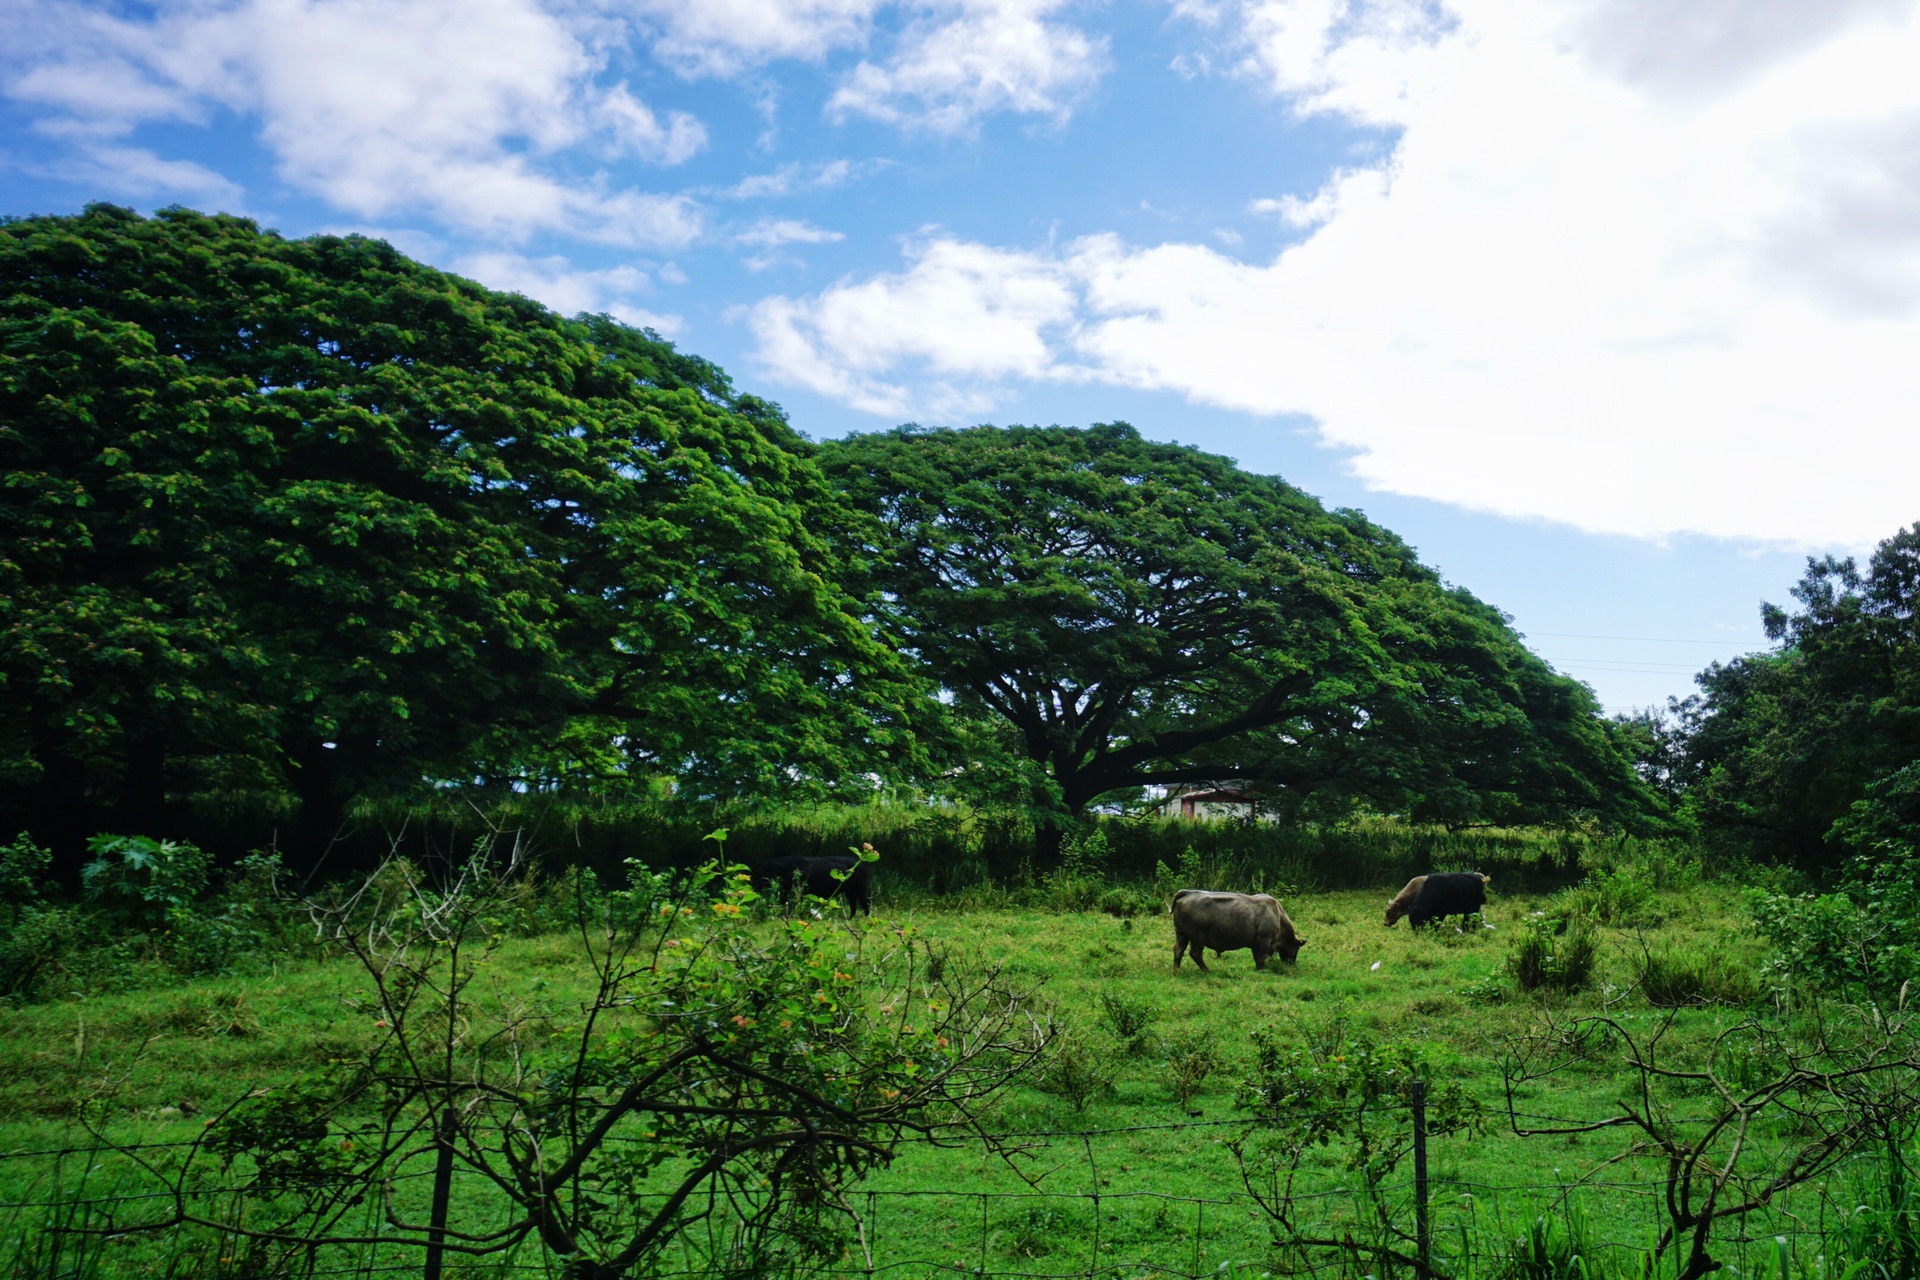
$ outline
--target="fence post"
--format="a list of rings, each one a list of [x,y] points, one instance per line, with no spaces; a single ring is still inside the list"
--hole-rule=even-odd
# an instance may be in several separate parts
[[[1421,1280],[1428,1280],[1431,1275],[1430,1232],[1428,1213],[1428,1182],[1426,1136],[1426,1086],[1424,1080],[1416,1079],[1411,1082],[1411,1108],[1413,1139],[1417,1274]]]
[[[436,1136],[437,1153],[424,1273],[424,1280],[441,1280],[445,1230],[449,1209],[457,1115],[453,1107],[449,1104],[442,1113]]]

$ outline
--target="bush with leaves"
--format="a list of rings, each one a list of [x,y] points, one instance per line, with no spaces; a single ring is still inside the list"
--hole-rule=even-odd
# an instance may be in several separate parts
[[[250,1096],[217,1117],[172,1182],[184,1190],[204,1155],[286,1175],[257,1185],[230,1221],[212,1218],[188,1195],[146,1230],[215,1229],[307,1259],[332,1247],[424,1246],[432,1232],[420,1206],[389,1205],[383,1225],[369,1231],[357,1206],[444,1158],[489,1191],[497,1213],[446,1224],[445,1250],[477,1260],[536,1244],[569,1280],[607,1280],[647,1270],[668,1247],[708,1247],[712,1267],[757,1274],[833,1257],[863,1229],[846,1190],[911,1136],[941,1143],[970,1133],[993,1143],[978,1123],[983,1106],[1042,1057],[1053,1030],[995,970],[928,972],[926,946],[911,928],[869,925],[822,911],[757,922],[747,876],[712,863],[690,873],[660,873],[632,863],[628,886],[607,893],[576,933],[597,983],[583,1009],[563,1012],[494,985],[489,976],[512,889],[479,858],[438,888],[398,863],[350,891],[308,904],[317,929],[360,965],[367,981],[361,1006],[380,1035],[357,1068]],[[261,1101],[294,1089],[297,1107]]]
[[[1569,917],[1581,917],[1599,924],[1613,926],[1657,926],[1661,921],[1655,906],[1656,880],[1649,868],[1633,863],[1627,863],[1608,868],[1595,868],[1578,884],[1555,895],[1553,913]]]
[[[0,848],[0,1002],[33,1000],[60,966],[61,957],[84,933],[77,912],[49,903],[44,887],[53,855],[22,832],[14,841]]]
[[[1075,1112],[1083,1111],[1089,1101],[1112,1094],[1118,1074],[1116,1056],[1111,1047],[1079,1032],[1070,1030],[1058,1036],[1045,1063],[1031,1081],[1036,1089],[1066,1101]]]
[[[1209,1078],[1224,1064],[1215,1035],[1207,1031],[1196,1031],[1170,1037],[1165,1043],[1165,1062],[1170,1085],[1182,1109],[1190,1111],[1193,1101]]]
[[[1585,917],[1558,918],[1537,911],[1525,921],[1507,961],[1507,970],[1522,991],[1553,990],[1569,992],[1584,988],[1590,983],[1598,952],[1598,941],[1593,929]]]
[[[1395,1209],[1386,1193],[1386,1182],[1412,1150],[1414,1083],[1421,1080],[1426,1086],[1426,1132],[1431,1139],[1478,1129],[1484,1107],[1425,1045],[1380,1040],[1353,1027],[1343,1015],[1320,1023],[1254,1031],[1255,1068],[1240,1084],[1237,1104],[1260,1117],[1230,1144],[1249,1193],[1286,1240],[1303,1249],[1365,1250],[1404,1265],[1413,1265],[1411,1219]],[[1330,1151],[1357,1179],[1364,1216],[1357,1222],[1316,1221],[1307,1216],[1325,1202],[1302,1195],[1301,1175],[1319,1151]]]
[[[1920,883],[1920,857],[1893,853],[1881,860],[1855,859],[1840,893],[1796,895],[1754,892],[1748,903],[1753,930],[1774,946],[1765,970],[1775,986],[1794,983],[1886,1000],[1920,974]]]

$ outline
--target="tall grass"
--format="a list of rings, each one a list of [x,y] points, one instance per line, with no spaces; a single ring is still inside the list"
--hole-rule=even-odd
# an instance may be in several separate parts
[[[1039,856],[1032,815],[951,805],[883,801],[737,812],[667,800],[593,805],[521,797],[509,799],[484,813],[465,803],[365,809],[331,856],[341,866],[377,860],[395,850],[422,866],[459,858],[492,827],[521,830],[547,867],[582,866],[616,879],[628,857],[656,865],[690,865],[715,854],[708,833],[726,828],[725,855],[744,863],[787,854],[822,857],[870,842],[883,854],[879,872],[891,889],[943,896],[979,889],[1029,890],[1060,869]],[[1680,859],[1662,843],[1541,829],[1456,830],[1368,818],[1329,826],[1108,816],[1089,819],[1069,836],[1069,844],[1098,830],[1105,846],[1103,879],[1109,884],[1151,884],[1168,873],[1188,877],[1190,886],[1315,891],[1397,886],[1412,876],[1433,871],[1479,870],[1505,889],[1552,889],[1578,881],[1589,868]]]

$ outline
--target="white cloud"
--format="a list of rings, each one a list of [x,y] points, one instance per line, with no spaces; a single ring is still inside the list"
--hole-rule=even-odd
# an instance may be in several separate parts
[[[104,143],[89,143],[73,158],[55,167],[57,175],[70,181],[130,195],[191,201],[233,213],[244,213],[244,192],[230,180],[197,162],[163,158],[144,148]]]
[[[639,0],[639,15],[655,56],[688,76],[738,77],[778,59],[822,62],[832,53],[884,43],[886,52],[862,61],[843,77],[829,104],[830,117],[857,115],[911,128],[951,134],[968,130],[984,115],[1004,111],[1063,119],[1107,68],[1107,43],[1065,23],[1047,20],[1067,0],[699,0]]]
[[[782,197],[801,190],[819,190],[835,188],[877,167],[875,163],[857,166],[851,161],[841,159],[817,164],[786,164],[771,173],[749,175],[720,193],[730,199],[757,199]]]
[[[654,54],[688,75],[732,76],[777,59],[818,60],[834,49],[863,44],[870,34],[873,18],[887,0],[638,0],[636,9],[641,21],[652,29]]]
[[[844,239],[843,233],[815,226],[802,220],[788,219],[762,219],[736,237],[739,243],[758,247],[771,248],[791,244],[815,244],[837,242]]]
[[[670,166],[682,163],[706,147],[707,133],[701,122],[687,112],[671,111],[667,125],[663,126],[652,110],[632,96],[624,81],[601,96],[598,106],[620,148],[646,160]]]
[[[83,3],[20,6],[29,15],[28,36],[0,57],[8,95],[58,113],[47,123],[75,135],[110,140],[147,121],[201,117],[216,106],[254,117],[285,181],[359,217],[425,209],[463,230],[510,237],[548,229],[626,245],[678,246],[699,235],[699,209],[684,197],[656,195],[568,177],[552,163],[567,151],[595,143],[661,163],[682,161],[704,144],[704,129],[691,116],[674,111],[664,124],[622,84],[603,91],[594,86],[601,55],[565,21],[533,0],[238,0],[160,7],[143,21]]]
[[[1061,372],[1048,340],[1075,317],[1075,297],[1070,271],[1044,256],[1009,252],[940,237],[915,248],[913,268],[899,275],[842,282],[815,299],[768,298],[748,312],[762,366],[774,375],[876,414],[897,415],[913,411],[978,412],[993,402],[982,382],[1008,376],[1051,377]],[[903,363],[922,372],[921,385],[911,390],[886,376]]]
[[[507,252],[485,252],[460,257],[448,269],[496,289],[524,294],[563,314],[606,313],[632,326],[652,328],[669,337],[683,328],[683,319],[677,315],[656,313],[635,303],[635,296],[651,293],[652,283],[645,271],[629,265],[599,270],[574,270],[566,259],[558,256],[535,259]]]
[[[1107,68],[1107,44],[1073,27],[1043,20],[1061,0],[968,0],[946,21],[924,20],[911,26],[892,57],[881,63],[862,61],[844,80],[828,105],[835,116],[859,115],[945,134],[969,130],[982,116],[1000,111],[1045,115],[1062,121]]]
[[[1244,73],[1272,86],[1279,107],[1398,132],[1378,166],[1335,174],[1321,193],[1268,207],[1311,230],[1268,262],[1242,263],[1199,244],[1132,245],[1102,235],[1032,253],[941,239],[898,272],[842,282],[812,298],[773,298],[751,313],[764,366],[780,377],[889,416],[994,399],[1010,381],[1096,378],[1259,414],[1310,414],[1371,485],[1482,509],[1652,537],[1680,531],[1815,543],[1867,543],[1920,516],[1911,479],[1920,469],[1920,142],[1920,2],[1847,2],[1816,18],[1792,0],[1665,6],[1642,0],[1461,0],[1447,9],[1396,0],[1246,0],[1213,8]]]

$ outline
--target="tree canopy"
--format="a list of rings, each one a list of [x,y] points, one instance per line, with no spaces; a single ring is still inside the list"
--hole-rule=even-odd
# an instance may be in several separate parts
[[[347,796],[428,779],[516,778],[523,785],[657,768],[709,789],[789,789],[798,778],[834,779],[912,748],[900,719],[908,673],[845,596],[830,531],[835,499],[777,408],[734,390],[716,367],[602,316],[565,320],[533,302],[427,268],[378,241],[352,236],[286,240],[242,219],[170,209],[151,219],[99,204],[79,215],[0,222],[0,808],[154,831],[165,800],[191,793],[278,792],[299,798],[309,824],[329,822]]]
[[[1400,540],[1353,511],[1329,511],[1297,488],[1189,447],[1148,442],[1126,423],[1079,429],[1019,427],[929,431],[912,426],[823,445],[820,459],[835,483],[875,520],[861,563],[877,618],[950,698],[958,768],[986,778],[1022,778],[1039,808],[1072,815],[1111,795],[1151,784],[1232,783],[1258,793],[1274,808],[1331,815],[1356,805],[1456,824],[1556,820],[1582,812],[1620,821],[1646,821],[1657,808],[1584,685],[1555,673],[1527,650],[1499,612],[1440,580]]]
[[[1920,523],[1880,543],[1863,569],[1853,558],[1813,557],[1792,593],[1798,608],[1765,605],[1761,616],[1776,649],[1712,665],[1697,678],[1702,693],[1672,707],[1683,735],[1688,805],[1712,837],[1762,858],[1820,865],[1897,837],[1910,846],[1920,841],[1920,597]]]

